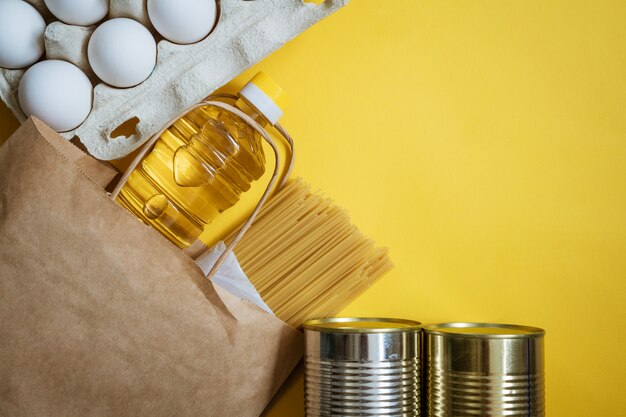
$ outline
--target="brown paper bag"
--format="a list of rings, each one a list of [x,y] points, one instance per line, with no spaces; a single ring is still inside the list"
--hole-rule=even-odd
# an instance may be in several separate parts
[[[258,416],[302,355],[301,334],[256,307],[214,287],[190,259],[177,248],[109,199],[103,188],[115,173],[81,152],[38,120],[28,119],[0,150],[0,416],[40,417],[103,416]]]

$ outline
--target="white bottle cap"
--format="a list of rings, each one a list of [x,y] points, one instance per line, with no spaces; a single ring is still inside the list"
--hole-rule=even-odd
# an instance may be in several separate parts
[[[240,90],[239,95],[243,97],[273,125],[283,116],[283,110],[288,104],[289,99],[284,90],[268,76],[264,72],[259,72]]]

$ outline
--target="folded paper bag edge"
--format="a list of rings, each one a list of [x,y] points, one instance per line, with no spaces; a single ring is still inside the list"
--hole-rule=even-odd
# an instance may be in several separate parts
[[[30,116],[7,141],[16,140],[12,138],[23,128],[27,129],[32,128],[36,129],[45,140],[60,154],[71,163],[85,176],[102,188],[106,188],[119,173],[112,167],[97,160],[70,142],[64,139],[55,131],[38,118]]]

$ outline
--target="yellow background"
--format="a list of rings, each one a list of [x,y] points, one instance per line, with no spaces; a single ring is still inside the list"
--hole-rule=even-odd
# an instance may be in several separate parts
[[[318,24],[230,84],[232,90],[258,69],[265,70],[291,93],[293,103],[282,123],[297,139],[298,159],[295,171],[349,209],[355,222],[381,245],[390,247],[396,268],[343,312],[347,315],[373,315],[411,318],[427,322],[471,320],[528,324],[546,328],[547,415],[554,417],[626,415],[626,316],[626,1],[482,0],[354,0],[346,8]],[[296,376],[273,404],[267,416],[303,416],[302,377]],[[4,106],[0,108],[0,141],[8,137],[18,124]]]

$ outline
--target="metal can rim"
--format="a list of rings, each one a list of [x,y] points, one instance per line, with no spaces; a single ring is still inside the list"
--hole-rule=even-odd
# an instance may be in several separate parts
[[[499,339],[526,338],[543,337],[545,334],[545,330],[537,327],[522,325],[494,323],[466,322],[449,322],[447,323],[436,323],[423,325],[423,329],[426,334],[430,334],[454,337],[480,338]],[[493,328],[517,330],[527,332],[522,334],[476,334],[460,332],[456,333],[452,331],[442,331],[439,329],[461,329],[470,327],[479,328]]]
[[[371,317],[338,317],[336,318],[329,318],[308,320],[303,325],[303,329],[308,330],[329,333],[354,333],[358,334],[369,333],[390,333],[413,332],[419,332],[422,328],[421,322],[406,319]],[[326,326],[331,323],[358,323],[360,322],[371,322],[392,323],[405,325],[407,327],[387,328],[371,328],[341,327]]]

